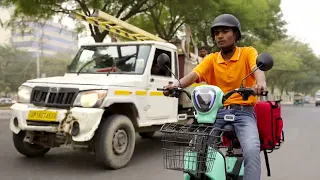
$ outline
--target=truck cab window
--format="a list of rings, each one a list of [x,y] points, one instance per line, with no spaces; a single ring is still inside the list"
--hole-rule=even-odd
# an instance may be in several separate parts
[[[172,65],[171,66],[172,62],[172,55],[170,51],[160,50],[162,49],[156,49],[154,59],[153,58],[153,63],[151,69],[151,75],[163,76],[170,77],[171,75],[170,71],[168,70],[160,70],[160,69],[157,64],[157,58],[160,54],[164,53],[168,55],[170,58],[170,62],[169,66],[168,66],[171,71]]]

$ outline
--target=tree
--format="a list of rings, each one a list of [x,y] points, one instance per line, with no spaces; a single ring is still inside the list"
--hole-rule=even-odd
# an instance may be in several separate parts
[[[42,66],[41,67],[41,71],[46,74],[47,77],[59,76],[63,76],[66,72],[67,70],[67,66],[71,63],[72,59],[73,58],[67,55],[68,54],[61,53],[56,55],[52,57],[41,57]]]
[[[278,41],[274,42],[274,43],[262,50],[262,52],[266,52],[271,54],[274,59],[274,67],[270,71],[266,72],[267,77],[268,85],[272,92],[272,94],[276,87],[279,88],[281,93],[290,91],[299,92],[307,94],[313,92],[315,87],[320,86],[320,79],[319,81],[320,73],[318,70],[320,67],[320,60],[315,55],[308,45],[296,40],[293,38],[289,38]]]
[[[19,86],[27,80],[36,78],[37,76],[35,69],[36,69],[36,58],[32,57],[30,53],[18,50],[8,46],[0,46],[0,91],[4,92],[10,90],[17,91]],[[41,67],[41,72],[46,74],[46,76],[61,76],[65,74],[67,66],[73,58],[66,54],[58,54],[51,57],[40,57]]]
[[[130,19],[129,22],[153,34],[157,34],[162,38],[166,40],[170,40],[174,38],[179,30],[185,30],[185,25],[191,27],[192,34],[199,46],[215,47],[211,39],[210,28],[215,17],[223,13],[227,13],[234,14],[241,22],[243,39],[239,43],[240,46],[246,45],[250,45],[257,41],[263,43],[261,44],[269,45],[274,41],[285,37],[286,30],[282,27],[285,25],[285,21],[283,21],[280,7],[280,1],[272,1],[268,2],[264,0],[258,0],[254,1],[242,0],[235,1],[231,0],[219,1],[215,0],[203,1],[199,2],[186,0],[183,5],[178,0],[172,0],[170,1],[163,1],[154,8],[151,8],[144,13],[142,13]],[[252,10],[257,8],[259,11]]]
[[[311,92],[314,88],[315,87],[319,87],[320,85],[320,72],[318,71],[320,67],[320,62],[319,58],[315,55],[311,48],[306,44],[301,44],[298,49],[297,48],[296,55],[302,60],[302,64],[300,66],[300,72],[296,74],[295,73],[296,80],[291,85],[291,89],[292,89],[299,92],[306,93],[311,93]]]
[[[17,50],[8,46],[0,46],[0,62],[1,66],[0,71],[1,72],[0,77],[1,81],[0,86],[0,91],[5,91],[5,89],[17,90],[17,89],[22,82],[29,78],[33,78],[31,74],[27,74],[25,73],[31,63],[30,62],[31,57],[28,53]]]
[[[158,4],[153,8],[149,8],[146,12],[139,15],[129,20],[130,23],[135,25],[151,33],[156,34],[160,37],[168,41],[172,40],[177,33],[177,31],[182,29],[184,24],[189,24],[196,23],[200,19],[204,18],[210,14],[210,10],[217,4],[213,1],[203,1],[200,3],[196,1],[190,0],[184,0],[183,4],[182,6],[181,1],[177,0],[164,0]]]
[[[208,15],[204,18],[199,20],[195,23],[190,24],[194,37],[197,37],[197,42],[202,45],[209,46],[213,46],[211,39],[210,29],[212,22],[214,18],[221,14],[227,13],[235,15],[241,23],[241,28],[243,36],[242,39],[239,43],[240,46],[251,45],[255,41],[259,41],[264,44],[269,45],[273,42],[281,39],[286,37],[286,30],[283,26],[287,23],[282,19],[282,15],[280,7],[280,0],[267,1],[265,0],[236,0],[238,1],[230,0],[225,0],[223,1],[214,1],[216,2]]]
[[[35,0],[5,0],[5,5],[12,4],[16,6],[15,11],[12,20],[12,22],[8,24],[15,27],[17,22],[20,27],[23,22],[33,21],[42,22],[52,18],[55,15],[68,15],[70,12],[70,10],[76,10],[81,12],[88,16],[92,15],[94,9],[98,9],[104,11],[106,11],[110,14],[125,21],[137,14],[142,13],[156,6],[161,0],[115,0],[49,0],[43,1]],[[102,42],[109,33],[109,31],[101,29],[101,28],[88,24],[91,34],[95,41],[96,42]],[[84,30],[83,24],[79,22],[77,25],[79,31]]]

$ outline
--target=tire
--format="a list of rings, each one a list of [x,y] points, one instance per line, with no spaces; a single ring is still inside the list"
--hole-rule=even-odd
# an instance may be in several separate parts
[[[16,149],[19,153],[27,157],[41,157],[45,155],[50,149],[51,148],[44,148],[43,146],[34,144],[31,144],[23,141],[25,136],[25,132],[24,131],[20,131],[19,134],[17,134],[13,133],[13,142]]]
[[[112,115],[102,120],[100,125],[95,135],[94,144],[96,159],[100,166],[107,169],[119,169],[127,166],[130,161],[134,151],[135,145],[135,130],[133,125],[131,121],[128,117],[124,115],[116,114],[117,115]],[[121,143],[120,148],[115,146],[115,144],[118,144]]]
[[[151,131],[147,132],[142,132],[138,134],[143,138],[144,138],[148,139],[153,137],[156,131]]]

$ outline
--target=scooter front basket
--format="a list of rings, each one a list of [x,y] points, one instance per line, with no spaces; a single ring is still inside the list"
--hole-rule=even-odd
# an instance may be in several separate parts
[[[190,125],[180,124],[171,123],[169,124],[164,124],[160,130],[163,134],[162,142],[163,144],[163,151],[164,165],[166,169],[186,172],[194,175],[195,176],[212,171],[213,166],[218,147],[221,145],[222,129],[213,128],[213,126],[188,124]]]

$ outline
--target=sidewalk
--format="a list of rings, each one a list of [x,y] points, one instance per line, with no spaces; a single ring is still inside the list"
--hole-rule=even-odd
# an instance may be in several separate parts
[[[293,102],[281,102],[281,104],[293,104]]]

